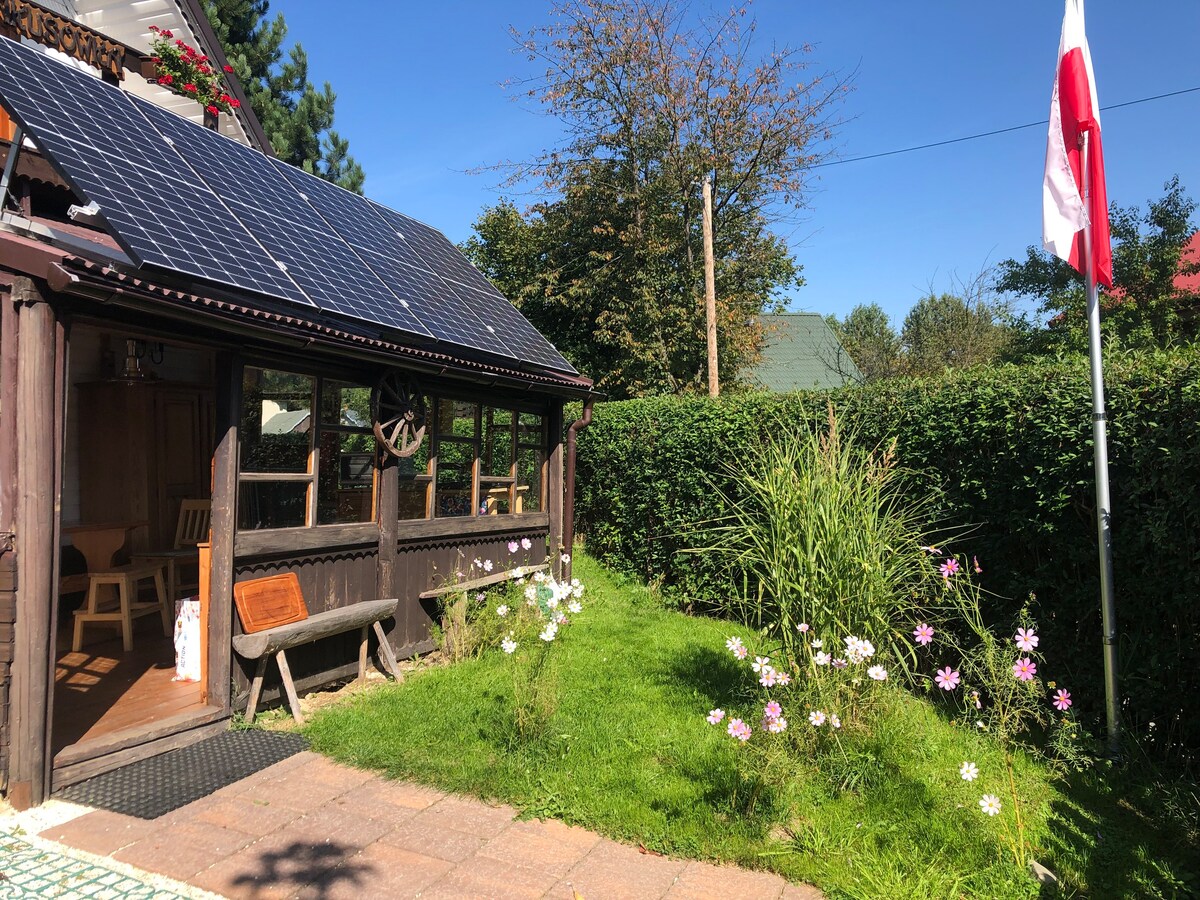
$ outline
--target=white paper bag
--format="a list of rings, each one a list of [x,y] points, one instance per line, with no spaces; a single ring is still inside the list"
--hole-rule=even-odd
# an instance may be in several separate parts
[[[176,601],[176,618],[174,636],[174,643],[176,654],[176,674],[172,680],[196,682],[200,681],[202,664],[201,658],[200,603],[198,596]]]

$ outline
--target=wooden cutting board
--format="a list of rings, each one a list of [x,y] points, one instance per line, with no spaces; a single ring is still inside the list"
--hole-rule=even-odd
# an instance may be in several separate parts
[[[308,615],[297,576],[291,572],[234,584],[235,603],[245,633],[252,633],[304,620]]]

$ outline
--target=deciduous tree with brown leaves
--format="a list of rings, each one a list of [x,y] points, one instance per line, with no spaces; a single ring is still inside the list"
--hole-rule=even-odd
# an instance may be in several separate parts
[[[831,136],[837,104],[848,88],[848,80],[809,71],[810,47],[777,47],[757,54],[756,25],[746,4],[715,18],[697,14],[685,0],[558,0],[550,24],[513,37],[543,71],[536,77],[511,85],[564,124],[564,143],[527,160],[499,165],[508,187],[536,185],[544,197],[524,212],[507,203],[485,210],[465,248],[473,259],[572,360],[615,397],[703,389],[705,359],[700,182],[712,176],[721,372],[735,373],[756,357],[761,336],[753,316],[777,307],[780,291],[803,282],[786,243],[770,229],[804,209],[810,169]]]

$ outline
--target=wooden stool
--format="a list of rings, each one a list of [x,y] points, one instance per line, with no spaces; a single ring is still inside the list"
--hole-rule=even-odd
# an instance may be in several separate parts
[[[89,582],[86,603],[82,609],[76,610],[72,651],[77,652],[81,649],[84,624],[91,622],[120,623],[124,651],[129,653],[133,649],[132,622],[134,618],[152,613],[157,609],[161,611],[164,633],[169,638],[173,632],[173,614],[170,608],[163,573],[166,563],[159,561],[133,563],[87,574]],[[138,582],[153,578],[158,602],[142,602],[137,599]],[[100,606],[100,589],[102,585],[114,585],[119,593],[117,607]]]

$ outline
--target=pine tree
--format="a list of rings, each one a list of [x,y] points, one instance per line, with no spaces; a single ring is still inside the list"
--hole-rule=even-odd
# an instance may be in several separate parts
[[[282,47],[288,29],[281,13],[268,21],[269,0],[205,0],[206,13],[278,158],[355,192],[361,193],[365,176],[361,167],[348,153],[348,142],[332,130],[336,95],[327,81],[319,91],[308,79],[307,55],[299,44],[294,45],[284,61]]]

